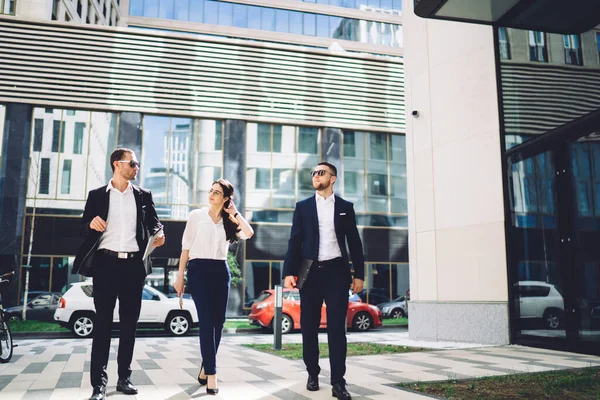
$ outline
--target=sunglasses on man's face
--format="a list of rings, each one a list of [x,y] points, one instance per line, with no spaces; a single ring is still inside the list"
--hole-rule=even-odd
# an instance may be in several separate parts
[[[320,176],[324,176],[326,173],[331,175],[334,176],[336,175],[334,175],[329,172],[325,170],[316,170],[311,172],[311,177],[313,177],[317,175]]]
[[[135,168],[137,165],[138,169],[140,167],[140,163],[138,161],[132,160],[121,160],[117,162],[124,163],[128,163],[131,168]]]

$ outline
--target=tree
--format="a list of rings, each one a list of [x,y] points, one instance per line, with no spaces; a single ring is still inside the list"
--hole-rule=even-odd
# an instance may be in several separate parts
[[[236,257],[232,252],[228,252],[227,259],[227,263],[229,267],[231,276],[231,287],[237,287],[242,281],[242,275],[240,270],[238,261]]]

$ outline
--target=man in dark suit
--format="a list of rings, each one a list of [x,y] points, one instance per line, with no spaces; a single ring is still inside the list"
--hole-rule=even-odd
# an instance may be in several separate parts
[[[355,294],[362,291],[364,283],[364,260],[362,244],[357,228],[353,204],[333,194],[333,186],[337,178],[337,168],[330,163],[320,162],[312,172],[312,181],[316,194],[296,204],[288,249],[283,267],[284,285],[288,289],[296,286],[299,270],[304,259],[313,261],[307,278],[300,290],[301,302],[301,323],[303,346],[303,357],[308,373],[307,390],[314,391],[319,389],[318,377],[320,370],[319,364],[318,331],[320,321],[322,302],[326,302],[328,344],[330,357],[332,396],[344,400],[350,400],[351,396],[346,389],[344,376],[347,346],[345,328],[349,294],[348,290],[350,286]],[[354,279],[350,268],[346,242],[348,242],[351,257],[354,267]]]
[[[117,390],[126,394],[137,394],[137,389],[130,380],[132,359],[135,340],[136,325],[140,314],[143,288],[146,275],[152,271],[149,257],[142,259],[151,235],[156,235],[153,246],[162,246],[165,240],[152,198],[151,192],[130,184],[137,176],[140,165],[133,150],[120,148],[112,152],[109,161],[114,174],[109,184],[89,192],[82,219],[84,241],[74,262],[73,273],[78,273],[93,278],[95,315],[90,374],[93,391],[90,400],[105,400],[108,377],[106,370],[109,355],[114,308],[118,297],[119,305],[120,336],[118,355],[118,375]]]

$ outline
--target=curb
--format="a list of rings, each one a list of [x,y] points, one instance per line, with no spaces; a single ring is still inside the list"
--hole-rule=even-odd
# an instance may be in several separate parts
[[[52,339],[65,338],[72,339],[76,338],[73,333],[69,332],[13,332],[12,335],[14,339]],[[246,335],[263,333],[261,328],[225,328],[223,332],[226,335]],[[136,332],[136,337],[174,337],[167,334],[163,329],[157,329],[155,330],[145,330]],[[373,331],[393,329],[407,329],[408,325],[384,325],[375,329]],[[190,331],[186,336],[196,335],[198,330],[195,328]],[[114,338],[119,338],[118,330],[113,330],[111,337]]]

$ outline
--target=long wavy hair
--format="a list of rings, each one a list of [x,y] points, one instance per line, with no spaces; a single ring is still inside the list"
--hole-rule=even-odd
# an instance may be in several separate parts
[[[229,200],[225,202],[221,214],[224,228],[226,235],[226,239],[231,243],[237,242],[238,238],[237,234],[240,230],[237,224],[232,221],[229,217],[230,216],[225,210],[229,204],[228,205],[229,201],[233,200],[234,194],[234,187],[228,180],[224,179],[219,179],[212,183],[214,184],[219,184],[223,191],[223,197],[229,198]]]

